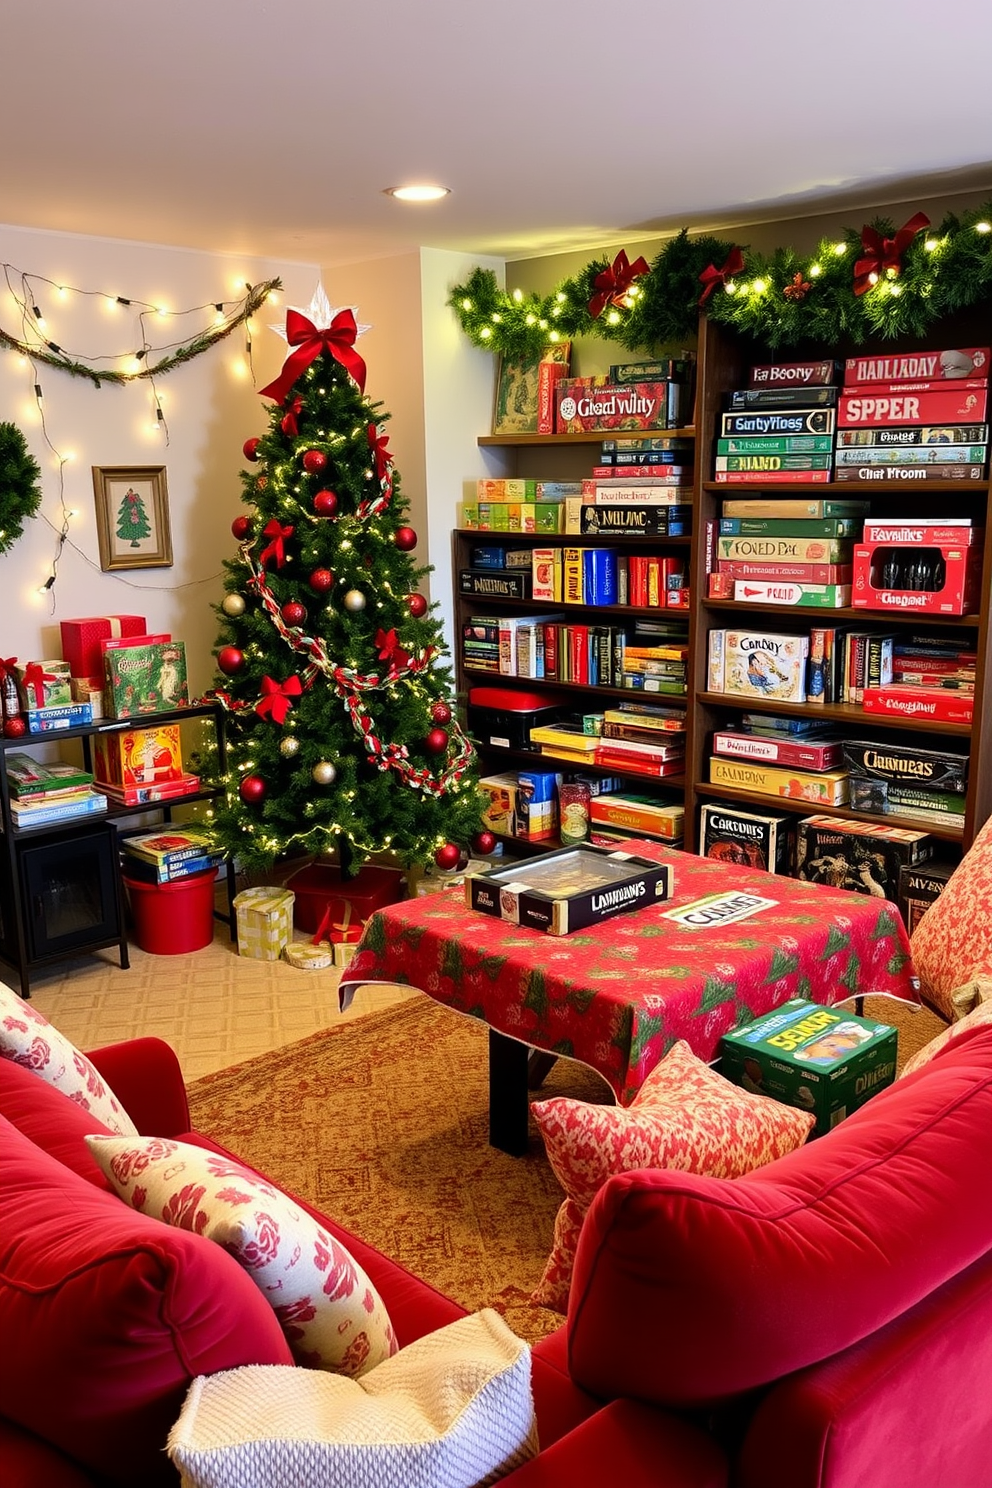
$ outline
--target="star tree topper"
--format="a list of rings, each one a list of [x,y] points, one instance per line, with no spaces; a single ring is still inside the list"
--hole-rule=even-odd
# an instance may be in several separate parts
[[[260,395],[270,397],[280,404],[284,403],[297,380],[311,363],[326,349],[343,365],[363,393],[366,369],[364,361],[354,349],[354,342],[372,326],[357,323],[353,306],[333,310],[319,282],[307,310],[291,307],[287,311],[285,326],[272,325],[274,329],[292,349],[278,378],[260,391]]]

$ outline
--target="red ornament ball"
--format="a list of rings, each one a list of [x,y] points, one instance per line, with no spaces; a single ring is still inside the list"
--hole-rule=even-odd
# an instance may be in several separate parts
[[[338,497],[333,491],[326,489],[318,492],[313,499],[313,508],[318,516],[330,518],[335,515],[338,504]]]
[[[409,596],[408,603],[412,618],[421,618],[427,613],[428,607],[428,601],[422,594],[414,593]]]
[[[250,518],[246,515],[241,515],[232,522],[231,528],[233,536],[240,542],[244,541],[251,533],[251,523]]]
[[[493,852],[496,844],[496,839],[494,834],[488,831],[482,831],[476,835],[473,841],[473,849],[483,856],[488,855]]]
[[[430,731],[426,737],[424,744],[426,751],[432,754],[441,754],[448,746],[448,736],[443,728],[435,728]]]
[[[397,529],[394,538],[395,545],[402,551],[410,551],[416,547],[418,539],[417,533],[411,528],[407,526],[403,526]]]
[[[335,581],[333,572],[325,568],[320,568],[311,573],[308,582],[312,590],[317,593],[326,593],[331,589]]]
[[[461,856],[459,847],[449,842],[438,849],[434,856],[435,863],[442,871],[449,871],[457,867]]]
[[[217,661],[219,668],[227,675],[234,675],[241,671],[244,665],[244,656],[241,650],[233,646],[225,646],[218,652]]]
[[[11,716],[4,721],[3,728],[3,734],[9,738],[19,738],[24,736],[27,732],[27,724],[25,718],[18,716]]]
[[[243,447],[243,453],[246,459],[257,462],[258,456],[257,452],[260,441],[258,437],[252,437],[245,441]]]
[[[303,467],[308,473],[316,474],[324,470],[328,462],[327,456],[321,451],[314,449],[309,449],[303,453],[302,461]]]
[[[242,778],[239,787],[239,793],[243,801],[248,804],[256,804],[262,801],[266,793],[266,783],[261,776],[251,774]]]
[[[305,606],[298,601],[289,601],[281,607],[281,616],[286,625],[297,626],[302,625],[308,615]]]
[[[451,708],[444,702],[439,700],[432,705],[431,712],[431,721],[439,726],[448,723],[451,718]]]

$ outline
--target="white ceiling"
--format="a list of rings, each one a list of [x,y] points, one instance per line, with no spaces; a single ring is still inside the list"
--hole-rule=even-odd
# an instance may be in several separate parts
[[[981,189],[992,183],[992,9],[986,0],[907,0],[874,6],[858,0],[799,6],[792,0],[677,4],[672,0],[507,0],[484,6],[473,0],[70,0],[7,1],[0,31],[0,223],[330,264],[396,253],[420,245],[514,257],[602,246],[675,228],[801,215],[808,205],[907,201],[917,186]],[[452,196],[435,206],[404,206],[381,193],[390,186],[425,177],[451,187]]]

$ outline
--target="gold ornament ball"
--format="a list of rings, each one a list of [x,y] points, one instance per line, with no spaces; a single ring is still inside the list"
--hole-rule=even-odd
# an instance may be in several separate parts
[[[349,612],[356,613],[361,611],[365,608],[366,602],[366,596],[360,591],[356,589],[350,589],[344,596],[344,603],[345,607]]]
[[[298,752],[300,747],[299,740],[293,736],[286,736],[280,742],[279,748],[282,756],[287,759],[295,756]]]
[[[244,598],[240,594],[232,593],[226,596],[222,602],[222,608],[225,614],[230,617],[235,618],[239,617],[244,614],[246,606]]]
[[[337,773],[335,766],[330,761],[319,761],[312,769],[312,778],[317,785],[329,786],[335,781]]]

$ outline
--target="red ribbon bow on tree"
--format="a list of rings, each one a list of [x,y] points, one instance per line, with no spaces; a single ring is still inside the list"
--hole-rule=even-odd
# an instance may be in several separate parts
[[[293,535],[294,529],[292,525],[282,526],[277,519],[273,518],[268,522],[263,530],[263,535],[271,540],[260,555],[259,566],[264,569],[269,558],[275,557],[277,567],[281,568],[285,560],[284,541]]]
[[[698,277],[705,287],[697,303],[703,306],[719,284],[726,284],[727,280],[740,274],[744,267],[744,258],[741,249],[735,245],[731,250],[721,270],[711,263]]]
[[[884,276],[895,277],[901,272],[903,255],[912,241],[919,232],[930,225],[930,219],[920,211],[912,217],[891,237],[884,237],[873,227],[866,224],[862,230],[862,245],[863,255],[855,262],[853,291],[856,296],[862,295]]]
[[[260,391],[260,396],[268,396],[282,403],[297,380],[316,358],[326,351],[342,364],[364,393],[366,365],[363,359],[353,348],[357,335],[357,325],[352,310],[347,308],[337,312],[328,328],[320,330],[304,315],[292,308],[287,311],[286,337],[289,345],[298,348],[288,357],[278,378]]]
[[[399,643],[395,629],[391,629],[387,632],[379,628],[375,638],[375,644],[378,649],[378,655],[380,659],[389,661],[391,669],[399,670],[409,662],[410,655]]]
[[[35,705],[38,709],[44,706],[44,682],[56,680],[56,674],[46,673],[40,663],[32,662],[25,667],[22,678],[25,689],[33,688],[35,696]]]
[[[296,396],[280,422],[281,431],[287,436],[294,437],[298,434],[298,418],[303,406],[303,400],[301,396]]]
[[[594,280],[595,293],[589,301],[588,309],[591,318],[597,318],[608,305],[621,305],[634,281],[649,272],[649,265],[643,257],[638,257],[631,265],[624,250],[620,250],[611,266],[600,272]]]
[[[302,695],[302,684],[298,675],[294,674],[281,684],[267,675],[263,677],[261,684],[262,695],[255,707],[255,712],[262,718],[270,716],[275,723],[280,725],[284,723],[292,703],[292,699]]]
[[[370,423],[367,427],[367,435],[370,448],[374,459],[376,475],[380,482],[385,480],[388,472],[388,468],[393,458],[392,453],[385,448],[388,442],[388,436],[379,436],[377,426]]]

